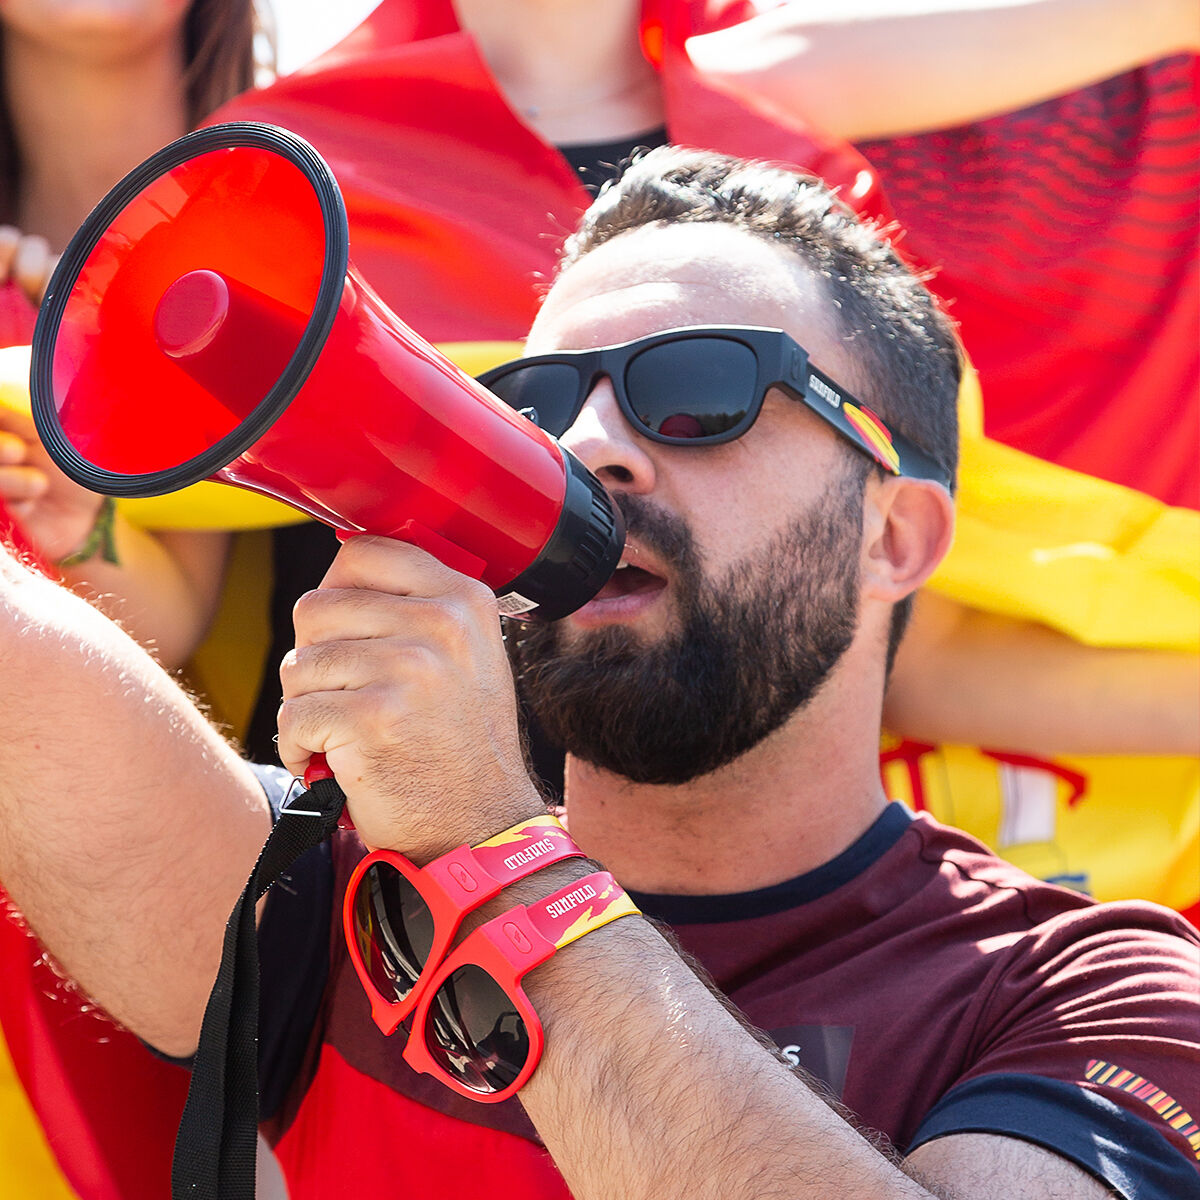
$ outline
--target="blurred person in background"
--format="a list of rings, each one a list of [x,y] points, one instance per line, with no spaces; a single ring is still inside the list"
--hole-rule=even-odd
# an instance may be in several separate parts
[[[182,135],[212,110],[253,84],[257,67],[269,68],[270,44],[252,0],[12,0],[0,7],[0,348],[29,344],[38,306],[58,255],[91,208],[120,178],[155,150]],[[2,894],[5,915],[0,921],[0,1119],[0,1194],[50,1199],[69,1195],[126,1200],[165,1195],[170,1143],[186,1089],[186,1074],[155,1059],[131,1036],[118,1030],[56,976]],[[3,498],[44,561],[53,563],[69,554],[77,526],[69,509],[50,500],[38,511],[47,486],[45,468],[28,463],[30,428],[20,417],[10,416],[11,431],[0,433]],[[153,558],[153,588],[169,602],[210,607],[220,590],[223,553],[207,539],[182,530],[146,536],[133,529],[123,536]],[[119,1134],[135,1119],[158,1136],[131,1145]],[[105,589],[101,560],[89,565],[86,577],[94,588]],[[50,1147],[34,1114],[49,1122]],[[0,525],[12,519],[0,509]]]

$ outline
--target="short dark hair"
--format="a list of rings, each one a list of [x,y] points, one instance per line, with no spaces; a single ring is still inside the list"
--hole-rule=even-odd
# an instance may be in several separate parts
[[[953,479],[958,461],[957,398],[963,365],[952,325],[918,273],[903,261],[882,229],[860,218],[820,179],[797,171],[711,152],[667,146],[639,155],[601,192],[563,248],[559,271],[565,270],[599,246],[627,232],[648,226],[687,223],[723,223],[792,250],[826,285],[842,338],[853,343],[860,372],[846,382],[890,427],[923,448]],[[889,670],[911,611],[911,597],[895,606],[888,652]],[[864,482],[870,466],[864,461]]]

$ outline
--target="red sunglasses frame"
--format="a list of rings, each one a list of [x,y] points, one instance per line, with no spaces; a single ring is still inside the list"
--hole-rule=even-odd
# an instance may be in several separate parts
[[[376,850],[362,859],[349,879],[343,903],[343,928],[349,956],[370,1003],[372,1019],[383,1034],[390,1035],[415,1008],[429,976],[444,957],[465,916],[499,893],[504,887],[544,867],[582,853],[556,818],[548,814],[528,819],[473,847],[459,846],[420,869],[398,851]],[[354,907],[359,887],[369,870],[382,863],[403,875],[429,908],[434,924],[433,945],[416,981],[404,1000],[381,993],[374,983],[359,939]],[[379,954],[377,941],[371,936],[367,954]]]
[[[583,936],[623,916],[641,914],[630,898],[609,872],[600,871],[574,881],[533,905],[517,906],[474,930],[437,969],[421,992],[415,1010],[412,1028],[401,1057],[415,1071],[433,1076],[459,1094],[480,1103],[499,1103],[515,1095],[534,1073],[546,1044],[542,1024],[519,980],[549,959],[555,952]],[[437,1041],[430,1022],[430,1010],[440,987],[456,970],[469,964],[484,970],[514,1004],[527,1029],[530,1052],[514,1081],[496,1092],[480,1092],[469,1087],[439,1064],[429,1047],[429,1040]]]

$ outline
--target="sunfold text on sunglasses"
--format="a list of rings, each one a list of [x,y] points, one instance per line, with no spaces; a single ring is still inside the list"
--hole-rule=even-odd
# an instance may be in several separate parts
[[[357,866],[349,882],[343,904],[343,923],[351,960],[370,1001],[373,1020],[384,1034],[391,1034],[416,1005],[422,985],[448,951],[464,917],[498,894],[506,886],[550,864],[582,854],[558,819],[547,814],[518,823],[474,847],[459,846],[420,869],[396,851],[378,850],[366,856]]]
[[[415,1069],[433,1075],[455,1091],[490,1103],[513,1094],[529,1078],[539,1061],[543,1044],[542,1026],[518,981],[561,947],[623,915],[639,911],[608,873],[598,872],[567,885],[536,904],[516,907],[478,928],[452,952],[450,948],[465,916],[515,882],[561,860],[583,855],[558,820],[549,814],[523,821],[472,848],[460,846],[420,869],[396,851],[378,850],[362,859],[350,879],[343,906],[343,923],[351,961],[370,1002],[374,1022],[388,1036],[412,1013],[416,1014],[403,1057]]]
[[[562,948],[621,917],[640,914],[632,900],[608,872],[599,871],[570,882],[536,903],[516,906],[476,929],[443,961],[419,996],[402,1057],[417,1072],[430,1074],[457,1093],[478,1102],[495,1103],[513,1097],[535,1072],[545,1045],[545,1030],[520,980]]]

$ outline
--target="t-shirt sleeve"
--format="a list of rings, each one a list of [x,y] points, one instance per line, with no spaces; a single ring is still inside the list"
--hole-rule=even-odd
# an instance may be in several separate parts
[[[319,1008],[329,968],[333,882],[331,846],[326,842],[302,854],[269,891],[259,923],[260,1004],[259,1027],[259,1055],[260,1119],[268,1119],[276,1112],[302,1064]],[[273,819],[277,819],[294,781],[282,768],[254,767],[271,805]]]
[[[1019,1138],[1059,1153],[1131,1200],[1200,1200],[1200,1124],[1195,1119],[1200,1060],[1200,942],[1194,930],[1174,914],[1150,904],[1133,903],[1080,909],[1040,926],[1018,944],[993,976],[971,1067],[926,1115],[909,1148],[955,1133],[988,1132]]]

